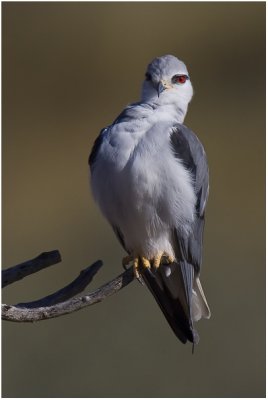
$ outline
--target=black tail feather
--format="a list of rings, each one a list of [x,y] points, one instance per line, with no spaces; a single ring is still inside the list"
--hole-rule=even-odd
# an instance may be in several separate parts
[[[174,263],[167,265],[162,264],[158,269],[151,269],[143,268],[140,272],[145,283],[155,298],[172,329],[181,342],[186,343],[188,340],[194,344],[198,343],[199,339],[197,332],[194,330],[191,312],[191,301],[193,281],[193,267],[185,262]]]

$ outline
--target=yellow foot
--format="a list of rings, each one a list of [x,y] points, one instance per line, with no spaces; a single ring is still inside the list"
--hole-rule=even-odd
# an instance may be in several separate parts
[[[134,274],[139,281],[141,281],[140,268],[147,268],[145,269],[151,268],[151,266],[156,269],[161,265],[161,263],[165,264],[169,264],[174,262],[174,257],[169,255],[168,254],[164,252],[159,252],[155,257],[150,260],[145,257],[142,256],[138,257],[134,257],[129,255],[123,258],[122,263],[124,268],[126,269],[132,266],[133,265]]]
[[[150,268],[151,266],[150,261],[146,258],[142,256],[143,257],[138,258],[138,257],[134,259],[134,265],[133,263],[134,273],[137,279],[141,282],[142,280],[139,270],[141,267],[144,268]]]
[[[160,252],[156,257],[154,257],[152,261],[153,267],[157,269],[161,264],[161,263],[165,264],[169,264],[174,262],[174,257],[169,255],[168,254],[164,252]]]
[[[134,274],[138,280],[141,280],[141,277],[139,271],[140,267],[146,268],[150,268],[151,266],[150,261],[144,257],[137,257],[127,256],[123,258],[122,263],[124,268],[126,269],[132,265],[133,265]]]
[[[137,256],[135,259],[134,257],[133,264],[133,269],[135,277],[140,281],[141,277],[140,278],[139,267],[139,259]]]
[[[140,275],[138,269],[139,271],[139,259],[138,257],[134,257],[130,255],[128,255],[122,259],[122,264],[125,270],[126,270],[132,266],[133,266],[133,270],[136,277],[136,278],[140,280]]]
[[[164,253],[162,256],[162,263],[165,264],[170,264],[174,262],[175,261],[175,257],[167,254],[168,253]]]
[[[140,257],[142,265],[142,267],[146,268],[150,268],[151,266],[150,260],[144,257]]]

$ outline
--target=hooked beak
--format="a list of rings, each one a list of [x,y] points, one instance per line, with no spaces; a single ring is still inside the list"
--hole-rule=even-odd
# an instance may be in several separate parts
[[[158,85],[157,88],[158,98],[162,92],[167,89],[170,89],[172,86],[164,80],[161,80]]]

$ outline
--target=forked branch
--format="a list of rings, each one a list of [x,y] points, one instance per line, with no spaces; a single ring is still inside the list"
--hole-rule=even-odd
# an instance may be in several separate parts
[[[78,277],[68,285],[52,294],[35,301],[26,303],[21,303],[13,305],[2,304],[2,319],[15,322],[33,322],[56,317],[77,311],[83,308],[94,304],[103,300],[107,297],[119,291],[133,281],[134,277],[133,270],[129,269],[109,282],[92,292],[81,296],[73,297],[82,292],[91,281],[102,265],[102,261],[97,261],[89,267],[81,271]],[[38,257],[2,271],[2,288],[17,281],[44,268],[55,264],[61,261],[60,253],[57,250],[40,254]]]

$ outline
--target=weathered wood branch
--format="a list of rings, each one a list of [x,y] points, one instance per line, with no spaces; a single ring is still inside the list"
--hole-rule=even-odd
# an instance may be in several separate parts
[[[102,261],[97,261],[89,267],[81,271],[79,276],[67,286],[50,295],[35,301],[27,303],[21,303],[13,305],[2,304],[2,319],[15,322],[33,322],[57,317],[77,311],[83,308],[94,304],[103,300],[107,297],[116,293],[133,281],[134,277],[133,270],[129,269],[109,282],[105,284],[93,292],[84,295],[79,297],[72,297],[82,292],[102,266]],[[51,265],[53,265],[61,260],[60,254],[57,250],[52,252],[44,253],[34,259],[2,271],[2,285],[3,287]]]
[[[4,270],[2,270],[2,288],[19,280],[29,275],[37,272],[43,269],[61,262],[61,256],[58,250],[47,252],[42,253],[35,258],[22,263]]]

